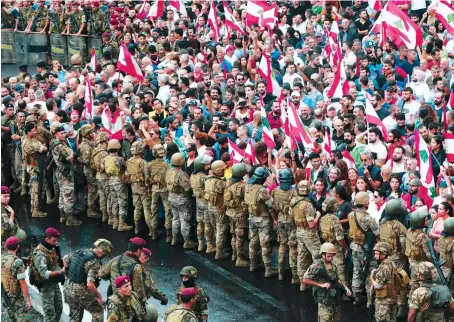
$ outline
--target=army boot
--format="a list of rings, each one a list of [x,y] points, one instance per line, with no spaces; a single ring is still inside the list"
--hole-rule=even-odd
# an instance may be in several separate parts
[[[297,276],[297,271],[296,269],[292,269],[292,277],[291,284],[295,284],[295,285],[300,283],[300,280],[298,274]]]
[[[104,223],[108,222],[108,216],[107,212],[103,211],[105,212],[102,212],[102,222]]]
[[[47,217],[47,213],[42,212],[37,209],[35,209],[34,211],[33,209],[32,216],[34,218],[40,218]]]
[[[203,238],[198,238],[198,247],[197,251],[199,252],[203,252],[205,247],[204,243]]]
[[[408,313],[408,309],[407,308],[405,305],[399,305],[398,308],[397,317],[400,318],[407,317]]]
[[[21,184],[20,186],[13,191],[13,193],[21,193],[21,192],[23,188]]]
[[[309,289],[309,286],[303,282],[303,278],[300,278],[300,291],[303,292]]]
[[[66,214],[63,212],[61,212],[60,215],[60,223],[66,223],[68,217],[67,214]]]
[[[216,251],[216,246],[214,244],[210,243],[208,243],[207,246],[206,253],[208,254],[217,252]]]
[[[255,261],[251,259],[250,264],[250,272],[256,272],[260,270],[261,268],[256,261]]]
[[[52,198],[52,193],[50,189],[46,189],[46,203],[47,205],[51,205],[55,204],[58,199],[56,201],[55,198]]]
[[[16,179],[15,178],[13,184],[8,188],[12,191],[13,191],[21,187],[21,186],[20,182]]]
[[[183,248],[186,249],[190,249],[197,248],[198,244],[199,243],[190,240],[186,240],[183,245]]]
[[[119,221],[118,217],[113,217],[112,220],[112,226],[113,224],[112,228],[115,230],[117,230],[118,229]]]
[[[113,225],[114,223],[114,219],[113,215],[108,213],[107,215],[108,219],[108,220],[107,224],[109,225]]]
[[[26,185],[22,185],[21,188],[21,192],[20,190],[21,196],[22,197],[23,197],[27,195],[28,194],[27,187]]]
[[[284,267],[280,265],[278,267],[278,279],[279,281],[283,281],[284,279]]]
[[[216,251],[215,259],[218,260],[225,259],[229,257],[230,255],[230,254],[223,251]]]
[[[269,264],[265,264],[265,277],[268,278],[274,277],[278,275],[278,271],[273,269],[272,270],[271,263],[267,263]]]
[[[237,251],[235,247],[233,247],[232,254],[232,262],[236,262],[237,258]]]
[[[166,229],[166,243],[172,243],[173,237],[172,233],[172,229]]]
[[[120,219],[119,222],[118,226],[118,230],[119,232],[132,230],[134,228],[131,226],[127,225],[125,221],[122,219]]]
[[[157,230],[158,229],[150,227],[149,236],[153,237],[152,238],[152,240],[156,240],[158,239],[158,235]]]
[[[236,267],[250,267],[250,262],[247,260],[242,256],[238,256],[235,264]]]
[[[136,235],[139,234],[139,221],[135,221],[134,224],[134,231]]]
[[[87,212],[87,217],[90,218],[95,218],[93,219],[101,218],[101,214],[98,213],[94,210],[90,208],[89,208]]]
[[[360,305],[366,302],[366,300],[362,293],[360,292],[354,292],[354,296],[355,300],[353,303],[355,305]]]
[[[66,226],[80,226],[82,223],[82,221],[76,219],[72,216],[69,216],[67,220],[66,221]]]

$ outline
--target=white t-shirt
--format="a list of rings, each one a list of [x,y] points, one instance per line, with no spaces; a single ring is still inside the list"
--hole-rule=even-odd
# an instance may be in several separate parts
[[[385,117],[382,121],[388,131],[395,128],[397,125],[397,121],[389,115],[390,116]]]
[[[392,173],[401,173],[405,172],[404,163],[404,162],[397,163],[392,161],[394,160],[390,159],[385,164],[391,167],[392,167]]]
[[[387,149],[385,145],[381,141],[377,140],[378,141],[374,143],[370,143],[368,146],[368,148],[371,152],[375,152],[377,154],[377,158],[378,160],[387,158]]]

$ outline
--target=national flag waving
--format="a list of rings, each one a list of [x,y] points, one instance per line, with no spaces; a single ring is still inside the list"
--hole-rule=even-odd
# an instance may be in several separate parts
[[[270,125],[264,108],[265,107],[261,106],[261,117],[262,129],[263,133],[262,136],[265,143],[268,147],[268,148],[273,149],[275,148],[275,144],[274,139]]]
[[[118,108],[113,115],[108,107],[106,107],[103,111],[101,116],[102,122],[104,126],[105,131],[110,134],[110,138],[113,139],[121,140],[122,139],[122,135],[123,121],[120,115],[120,111]]]
[[[87,80],[85,88],[85,92],[84,101],[85,101],[84,106],[85,108],[84,113],[85,119],[92,119],[93,117],[93,94],[90,80],[87,76]]]
[[[347,163],[348,169],[352,169],[350,168],[356,169],[356,166],[354,158],[351,155],[346,148],[342,153],[343,157],[343,160]]]
[[[230,138],[228,141],[228,151],[229,149],[230,160],[234,163],[238,163],[242,162],[244,155],[244,151],[239,148]]]
[[[446,153],[447,161],[450,163],[454,163],[454,134],[452,134],[445,132],[444,135],[444,137],[446,141]]]
[[[246,15],[246,24],[249,26],[256,24],[263,28],[267,28],[272,31],[276,22],[277,10],[277,5],[278,4],[274,3],[270,6],[266,1],[258,0],[252,0],[247,2]]]
[[[129,75],[138,79],[141,81],[144,79],[142,72],[139,66],[132,56],[129,51],[123,43],[122,43],[120,47],[119,57],[118,60],[117,65],[117,69],[124,72]]]
[[[91,57],[89,67],[90,67],[92,72],[96,75],[96,52],[94,48],[92,48]]]
[[[386,126],[384,124],[378,116],[377,112],[375,110],[369,100],[369,99],[366,98],[366,110],[365,108],[366,120],[367,122],[375,125],[379,128],[381,129],[385,141],[388,141],[388,135]]]
[[[336,72],[334,76],[333,82],[327,94],[329,97],[336,98],[340,98],[344,95],[348,94],[349,90],[349,86],[346,75],[344,67],[344,62],[340,48],[338,45],[338,49],[334,56],[334,63],[338,62],[337,63],[337,68]]]
[[[147,1],[143,1],[142,5],[141,6],[136,15],[136,17],[140,20],[142,20],[147,17],[147,12],[146,14],[145,8],[147,4]]]
[[[330,131],[328,127],[325,128],[325,134],[322,149],[328,156],[331,156],[332,152],[332,146],[331,142]]]
[[[418,46],[421,46],[423,41],[423,33],[420,27],[415,24],[410,18],[410,17],[397,7],[398,6],[391,1],[388,2],[382,11],[379,17],[373,25],[371,32],[379,33],[381,30],[381,26],[382,22],[386,22],[387,24],[386,28],[387,36],[393,39],[393,41],[397,47],[404,45],[406,45],[408,49],[414,49]]]
[[[253,146],[252,139],[249,139],[245,150],[244,152],[244,156],[250,160],[252,160],[251,161],[253,165],[257,163],[254,148],[253,150]]]
[[[183,16],[188,16],[186,8],[184,4],[183,0],[169,0],[169,6],[172,11],[174,11],[175,20],[176,20],[180,19],[180,15]]]
[[[428,146],[424,140],[418,132],[415,137],[415,143],[417,160],[419,168],[419,172],[421,175],[422,186],[420,186],[420,197],[425,201],[426,205],[430,208],[436,195],[435,185],[432,166],[432,160],[431,153]]]
[[[151,6],[147,16],[147,18],[154,19],[155,19],[159,18],[163,16],[164,10],[165,5],[164,0],[156,0],[152,6]]]
[[[208,15],[208,23],[210,27],[210,30],[213,32],[214,36],[213,41],[217,42],[221,39],[220,30],[217,20],[218,15],[217,14],[217,9],[213,0],[211,2],[210,9],[210,11]]]
[[[454,35],[454,8],[448,1],[444,0],[433,0],[432,4],[429,6],[428,11],[430,14],[435,13],[435,18],[441,22],[448,32],[449,34]]]
[[[288,102],[288,107],[287,111],[288,115],[289,127],[292,137],[296,139],[297,141],[302,142],[306,150],[310,149],[315,150],[314,144],[311,139],[307,133],[297,112],[295,107],[291,101]]]
[[[238,34],[244,35],[246,33],[245,32],[238,22],[236,20],[233,15],[232,11],[230,8],[228,3],[224,1],[223,3],[224,9],[225,23],[226,27],[232,29],[232,30],[236,30]]]
[[[268,93],[272,94],[277,97],[280,97],[281,93],[281,88],[275,78],[274,74],[272,70],[270,57],[264,52],[263,52],[257,71],[260,75],[266,82],[266,89]]]
[[[379,0],[368,0],[368,4],[373,10],[377,11],[381,10],[382,6],[381,5],[381,1]]]

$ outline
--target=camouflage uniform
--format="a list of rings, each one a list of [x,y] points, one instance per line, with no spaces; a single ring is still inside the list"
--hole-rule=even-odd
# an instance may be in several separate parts
[[[23,163],[21,155],[19,151],[20,148],[22,152],[22,144],[20,140],[17,146],[16,144],[14,159],[15,174],[15,178],[18,180],[22,187],[22,190],[24,190],[26,185],[26,170]],[[22,139],[25,135],[24,130],[24,125],[16,124],[15,127],[15,134],[22,137]]]
[[[103,43],[102,47],[101,48],[101,52],[103,53],[107,51],[110,51],[111,53],[112,61],[115,65],[117,62],[117,61],[119,53],[119,48],[118,43],[112,40],[107,43]]]
[[[205,228],[205,224],[204,219],[207,215],[207,205],[204,196],[205,194],[203,180],[206,175],[204,172],[194,172],[190,177],[190,182],[194,197],[196,198],[196,210],[197,232],[197,236],[199,245],[198,250],[203,252],[205,240],[204,242],[205,233],[204,235]]]
[[[110,296],[108,300],[107,315],[107,322],[127,322],[132,320],[130,319],[135,319],[141,321],[145,315],[145,311],[140,301],[140,298],[136,292],[132,292],[130,297],[124,298],[119,295],[114,295]]]
[[[87,25],[88,34],[93,35],[101,35],[107,28],[106,24],[105,23],[105,16],[104,12],[100,9],[99,8],[91,12],[91,19],[88,19],[88,27]]]
[[[96,178],[96,170],[91,166],[92,154],[95,146],[94,142],[90,139],[84,137],[78,148],[79,153],[78,157],[78,161],[83,164],[83,172],[85,176],[87,181],[88,193],[88,217],[99,218],[99,216],[96,212],[97,201],[99,197],[98,192],[98,184]],[[82,128],[86,126],[92,127],[90,125],[84,125]]]
[[[43,321],[43,316],[33,308],[27,310],[26,302],[21,290],[20,284],[20,280],[25,280],[26,278],[25,266],[22,260],[14,254],[2,254],[1,263],[1,270],[2,284],[11,304],[11,308],[7,306],[2,295],[2,305],[1,320],[5,322],[31,322],[29,321],[38,322]]]
[[[79,31],[82,25],[86,23],[86,17],[83,11],[81,10],[77,10],[77,11],[72,13],[69,18],[69,26],[70,26],[69,30],[70,34],[77,34]]]
[[[454,282],[451,276],[453,272],[454,262],[454,236],[449,235],[445,237],[442,233],[442,236],[438,239],[437,244],[437,250],[440,255],[440,261],[443,261],[442,270],[445,277],[449,282],[450,280],[450,285],[448,285],[451,290],[454,290]],[[445,224],[446,227],[446,221]]]
[[[15,22],[16,18],[12,12],[13,11],[10,10],[14,8],[11,6],[7,7],[4,7],[4,4],[2,4],[1,17],[1,28],[4,29],[14,29],[15,27]],[[9,11],[9,13],[5,12],[5,10],[3,10],[7,8]]]
[[[49,18],[48,13],[48,9],[43,4],[43,6],[36,8],[33,12],[33,23],[31,29],[32,32],[39,32],[43,30],[46,25],[46,22]]]
[[[98,185],[98,189],[100,209],[102,214],[102,222],[108,222],[109,226],[113,224],[113,218],[112,214],[110,190],[108,182],[109,182],[109,178],[101,168],[101,164],[108,155],[106,148],[101,144],[109,140],[109,135],[105,132],[101,132],[97,134],[97,146],[93,149],[91,157],[91,168],[95,169],[96,173],[96,178]]]
[[[15,152],[16,148],[11,138],[12,133],[1,132],[2,148],[2,165],[4,165],[4,168],[2,168],[2,178],[12,176],[14,179],[14,160]],[[11,128],[15,123],[14,117],[7,119],[5,114],[1,118],[1,125],[7,127]]]
[[[152,278],[151,279],[151,274],[148,268],[147,269],[145,265],[142,265],[143,275],[144,284],[145,288],[145,295],[147,299],[151,297],[162,301],[162,300],[166,299],[166,296],[160,290],[156,285]]]
[[[165,316],[165,319],[162,321],[171,321],[190,322],[198,322],[199,320],[195,314],[191,311],[187,309],[181,304],[179,305],[171,306]]]
[[[195,286],[194,286],[197,290],[197,292],[195,296],[195,302],[194,306],[192,310],[197,317],[197,321],[201,322],[203,321],[207,321],[208,319],[208,312],[209,314],[208,307],[209,298],[208,296],[202,288]],[[177,298],[177,305],[171,306],[167,312],[171,312],[178,307],[178,305],[182,304],[181,300],[178,294],[185,288],[182,284],[178,289]]]
[[[30,20],[31,21],[33,18],[33,9],[31,6],[27,7],[28,8],[23,7],[20,9],[18,19],[19,19],[18,30],[20,31],[24,31],[26,28]]]
[[[416,229],[408,229],[406,237],[406,246],[405,255],[408,257],[410,269],[410,287],[409,298],[412,294],[420,285],[419,281],[417,277],[417,269],[419,264],[424,261],[431,261],[431,257],[430,252],[427,245],[427,241],[429,241],[429,237],[424,232],[423,228]]]
[[[50,27],[49,31],[52,33],[60,34],[65,30],[67,21],[67,17],[65,12],[63,8],[62,12],[58,13],[54,11],[50,13],[49,14],[50,23]]]
[[[1,204],[1,245],[3,246],[5,242],[8,238],[13,236],[16,234],[18,226],[12,221],[10,219],[10,213]]]

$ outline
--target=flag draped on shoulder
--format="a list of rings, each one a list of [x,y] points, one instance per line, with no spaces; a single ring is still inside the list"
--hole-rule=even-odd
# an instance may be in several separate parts
[[[273,149],[275,148],[275,144],[274,139],[270,125],[264,108],[262,105],[261,110],[261,120],[263,132],[263,139],[268,148]]]
[[[119,109],[117,109],[112,115],[112,113],[108,107],[106,107],[103,111],[101,117],[104,128],[107,133],[109,133],[111,139],[115,139],[120,140],[122,139],[122,133],[123,123],[122,118],[121,118]]]
[[[366,107],[365,111],[366,115],[366,120],[367,122],[375,125],[379,128],[381,129],[383,136],[386,142],[388,139],[387,128],[378,116],[377,112],[375,110],[369,100],[366,97]]]
[[[288,115],[289,129],[291,133],[292,138],[296,139],[297,141],[302,143],[306,150],[310,149],[315,151],[315,147],[311,139],[307,133],[301,120],[297,113],[296,108],[290,100],[288,103],[288,107],[287,111]]]
[[[266,87],[267,93],[269,93],[277,97],[281,97],[281,88],[278,83],[272,70],[271,61],[270,57],[265,53],[263,53],[258,67],[257,71],[262,78],[266,81]]]
[[[122,43],[120,47],[119,56],[117,64],[117,69],[124,72],[129,75],[138,79],[141,81],[144,79],[142,72],[139,66],[132,56],[129,51],[123,43]]]
[[[424,140],[418,132],[415,137],[415,143],[417,160],[419,168],[419,172],[421,175],[422,186],[420,188],[420,195],[423,199],[428,207],[430,208],[436,195],[434,178],[433,174],[431,153],[428,146]]]
[[[217,14],[217,9],[215,4],[213,0],[212,2],[211,0],[210,11],[208,15],[208,23],[210,27],[210,30],[213,32],[214,36],[213,41],[217,42],[221,39],[220,33],[220,29],[217,20],[218,15]]]

